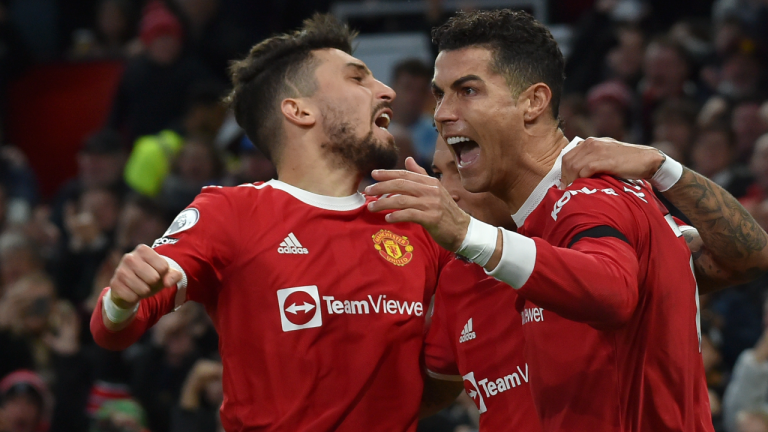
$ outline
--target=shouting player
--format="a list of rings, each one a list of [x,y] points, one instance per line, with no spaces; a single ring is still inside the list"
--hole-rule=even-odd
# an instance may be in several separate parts
[[[523,351],[522,317],[512,306],[518,298],[509,286],[486,275],[479,266],[457,259],[446,266],[439,280],[431,326],[425,342],[426,371],[433,377],[455,385],[443,385],[430,400],[433,413],[449,405],[463,389],[472,398],[480,412],[480,431],[538,431],[540,427],[533,403]],[[765,236],[725,236],[717,226],[733,216],[730,212],[738,208],[736,199],[707,179],[686,169],[686,180],[682,179],[664,194],[702,228],[702,234],[710,243],[710,247],[705,246],[697,230],[689,225],[680,227],[693,255],[697,281],[703,292],[744,282],[768,268],[768,253],[757,245]],[[589,177],[600,172],[607,172],[625,178],[652,178],[662,161],[663,155],[654,148],[621,143],[610,139],[586,139],[563,158],[563,182],[567,184],[577,177]],[[470,193],[463,188],[456,162],[440,136],[437,141],[432,169],[442,185],[461,209],[479,220],[512,230],[514,225],[504,203],[490,193]],[[745,212],[737,217],[753,230],[757,230],[756,222]]]
[[[563,80],[563,57],[550,33],[526,13],[507,11],[461,13],[432,33],[439,46],[433,88],[437,101],[435,120],[441,135],[450,146],[466,190],[473,192],[492,192],[510,208],[519,232],[495,228],[463,213],[433,178],[407,171],[376,171],[373,178],[383,181],[366,189],[371,195],[396,194],[368,204],[372,211],[403,209],[387,215],[388,222],[414,221],[423,225],[440,244],[485,267],[486,272],[516,289],[526,340],[525,354],[535,406],[545,431],[579,430],[602,431],[712,431],[712,426],[700,349],[698,297],[691,256],[677,224],[659,203],[646,183],[601,175],[560,187],[562,159],[580,140],[569,143],[558,127],[558,103]],[[710,195],[711,204],[722,205],[725,223],[711,225],[713,236],[745,236],[751,240],[741,243],[762,255],[766,244],[765,233],[745,219],[743,211],[728,211],[721,195]],[[654,183],[662,192],[674,187],[684,170],[668,158],[655,172]],[[408,168],[418,170],[412,160]]]
[[[207,187],[177,218],[153,249],[141,245],[123,257],[91,318],[91,331],[101,347],[124,350],[164,315],[188,300],[203,303],[220,336],[224,392],[221,419],[226,431],[415,431],[423,384],[420,362],[426,307],[437,283],[439,271],[453,256],[435,244],[423,228],[415,224],[388,224],[382,215],[367,211],[368,198],[356,192],[361,178],[375,168],[393,167],[398,152],[387,129],[394,92],[376,79],[361,61],[351,56],[351,35],[347,29],[328,16],[316,16],[295,33],[272,37],[255,46],[246,58],[232,66],[234,88],[229,99],[237,119],[248,135],[276,165],[279,180],[231,188]]]

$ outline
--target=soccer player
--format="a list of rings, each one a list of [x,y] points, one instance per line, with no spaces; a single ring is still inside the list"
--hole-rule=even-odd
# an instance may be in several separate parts
[[[484,267],[488,274],[510,285],[523,300],[517,303],[525,334],[525,354],[534,401],[544,431],[713,431],[700,350],[698,296],[693,263],[677,223],[656,200],[647,183],[600,175],[561,186],[561,160],[580,140],[569,143],[558,127],[558,106],[563,77],[563,57],[549,31],[526,13],[506,11],[460,13],[432,33],[439,46],[433,88],[437,101],[435,119],[439,132],[451,148],[465,188],[471,192],[490,192],[506,203],[518,228],[517,233],[480,222],[461,211],[437,181],[418,172],[400,171],[374,171],[374,178],[382,182],[366,188],[369,195],[393,194],[368,205],[372,211],[402,209],[386,215],[390,223],[410,221],[422,224],[438,243]],[[738,239],[752,256],[765,256],[766,234],[742,211],[732,210],[723,194],[709,194],[707,203],[723,210],[710,235]],[[668,158],[654,170],[653,183],[663,192],[675,187],[695,189],[688,181],[677,183],[684,171],[681,165]],[[406,166],[413,171],[420,171],[411,159]]]
[[[376,79],[362,62],[350,55],[352,34],[329,16],[316,16],[294,33],[272,37],[255,46],[245,59],[232,65],[234,88],[229,99],[237,119],[252,141],[276,164],[279,180],[231,188],[207,187],[151,248],[142,245],[123,257],[92,316],[91,330],[98,344],[108,349],[125,349],[163,316],[190,299],[203,304],[218,330],[223,368],[224,401],[220,412],[226,431],[415,431],[422,391],[421,356],[426,311],[441,269],[453,256],[435,244],[423,228],[415,224],[388,224],[383,215],[369,212],[365,205],[372,200],[356,192],[361,178],[375,167],[393,167],[398,152],[387,129],[394,92]]]
[[[450,387],[444,385],[443,400],[432,398],[435,411],[451,403],[462,389],[472,398],[480,413],[480,431],[514,431],[537,432],[541,427],[533,402],[529,381],[529,369],[524,356],[524,339],[521,316],[515,309],[516,294],[508,285],[485,274],[481,267],[467,260],[457,258],[447,265],[441,273],[435,298],[431,325],[425,341],[425,360],[427,372],[432,378],[457,384]],[[490,193],[470,193],[463,188],[455,160],[443,139],[438,136],[431,168],[440,182],[460,208],[479,220],[514,231],[514,223],[505,204]]]

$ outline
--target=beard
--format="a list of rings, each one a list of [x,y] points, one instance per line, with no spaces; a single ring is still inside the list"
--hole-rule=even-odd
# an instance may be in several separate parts
[[[392,136],[385,141],[374,136],[373,129],[363,137],[358,137],[356,128],[350,123],[342,120],[342,116],[339,111],[329,107],[326,111],[327,115],[327,121],[324,127],[329,141],[320,145],[344,166],[353,168],[363,175],[369,175],[374,169],[392,169],[396,164],[398,159],[399,151]]]

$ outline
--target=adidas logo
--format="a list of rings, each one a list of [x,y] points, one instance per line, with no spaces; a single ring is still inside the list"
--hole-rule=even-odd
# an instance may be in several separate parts
[[[281,242],[277,251],[281,254],[308,254],[308,249],[303,247],[293,233],[289,233],[289,235]]]
[[[476,334],[473,330],[472,318],[470,318],[462,331],[459,340],[460,343],[462,343],[476,338]]]

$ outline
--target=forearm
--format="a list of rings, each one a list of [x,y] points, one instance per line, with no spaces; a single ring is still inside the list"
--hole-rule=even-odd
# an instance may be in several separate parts
[[[698,231],[704,243],[705,251],[719,266],[715,265],[702,266],[697,264],[697,270],[706,277],[724,284],[743,282],[753,279],[768,269],[768,235],[736,199],[722,188],[707,178],[685,167],[679,181],[662,194],[687,217]]]
[[[106,315],[104,308],[104,296],[109,290],[105,289],[102,293],[92,315],[90,323],[90,329],[96,343],[103,348],[111,350],[123,350],[139,340],[144,333],[151,327],[166,313],[172,309],[172,303],[168,304],[166,296],[158,295],[142,300],[136,313],[126,321],[119,323],[112,322]]]
[[[572,248],[555,247],[542,240],[533,240],[534,249],[529,251],[530,243],[520,240],[525,238],[515,233],[504,231],[501,256],[495,261],[499,263],[491,268],[493,259],[485,266],[489,274],[517,289],[522,296],[536,305],[570,320],[587,323],[596,327],[612,327],[625,323],[634,312],[638,299],[637,273],[638,269],[637,259],[632,250],[619,239],[611,238],[592,239],[586,238],[574,244]],[[535,261],[526,278],[526,271],[520,263],[530,259],[532,255]]]

